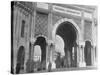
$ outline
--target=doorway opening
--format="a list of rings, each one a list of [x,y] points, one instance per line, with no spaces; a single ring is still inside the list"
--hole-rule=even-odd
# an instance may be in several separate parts
[[[25,50],[24,46],[20,46],[17,54],[17,59],[16,72],[17,74],[20,73],[20,70],[24,70],[24,66],[25,54]]]
[[[46,70],[46,49],[47,45],[46,38],[43,36],[38,36],[34,44],[34,55],[38,55],[39,56],[35,58],[38,59],[39,57],[39,61],[36,62],[39,62],[37,66],[36,66],[38,71],[45,70]]]
[[[57,23],[56,25],[53,32],[53,39],[57,38],[56,37],[56,35],[58,35],[63,39],[64,43],[64,48],[65,56],[61,59],[59,59],[60,58],[59,55],[60,55],[58,52],[58,60],[58,62],[56,58],[56,68],[61,68],[66,67],[64,68],[68,67],[66,68],[71,67],[77,67],[77,47],[78,41],[80,38],[80,31],[76,23],[74,23],[71,19],[71,21],[67,19],[63,19],[65,20],[61,20],[61,22],[58,21],[58,25]],[[57,65],[58,63],[58,67]]]
[[[86,66],[91,66],[92,65],[91,54],[91,48],[92,46],[90,41],[85,41],[85,45],[84,52],[85,58]]]

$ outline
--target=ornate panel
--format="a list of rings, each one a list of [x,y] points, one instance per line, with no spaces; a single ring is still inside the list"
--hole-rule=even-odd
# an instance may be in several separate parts
[[[52,25],[55,25],[57,21],[58,21],[63,18],[73,19],[75,22],[79,27],[81,30],[81,20],[74,18],[70,17],[72,16],[64,17],[57,15],[53,15],[52,18]]]
[[[77,25],[80,29],[81,30],[82,29],[81,20],[82,19],[78,20],[80,19],[74,19],[76,18],[73,19]]]
[[[35,36],[39,35],[39,34],[47,36],[48,32],[48,15],[44,13],[38,12],[37,11],[36,18],[35,31]]]
[[[88,21],[85,20],[85,21],[84,25],[85,23],[84,31],[84,39],[87,40],[92,40],[92,22]]]
[[[62,16],[57,15],[53,15],[52,18],[52,25],[55,25],[57,21],[63,18]]]

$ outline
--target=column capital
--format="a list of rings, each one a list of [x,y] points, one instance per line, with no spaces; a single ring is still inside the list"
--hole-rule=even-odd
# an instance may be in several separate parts
[[[85,46],[85,42],[83,41],[79,41],[79,45],[81,46]]]
[[[96,43],[93,43],[93,47],[96,47]]]
[[[55,43],[51,40],[48,40],[48,45],[53,44]]]
[[[33,45],[36,40],[36,38],[30,38],[30,41]]]

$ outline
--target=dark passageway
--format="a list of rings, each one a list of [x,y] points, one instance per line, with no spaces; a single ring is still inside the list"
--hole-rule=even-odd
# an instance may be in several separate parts
[[[39,67],[43,70],[46,69],[46,39],[44,37],[40,36],[39,37],[38,36],[34,45],[35,47],[35,45],[39,45],[41,48],[41,65],[40,63],[41,67]]]
[[[24,70],[24,66],[25,54],[25,50],[24,46],[20,46],[18,51],[17,58],[16,73],[18,73],[16,74],[20,73],[20,70]]]
[[[87,66],[91,66],[92,64],[91,60],[92,62],[91,57],[91,48],[92,46],[90,41],[86,41],[85,44],[84,52],[85,56],[85,61]]]
[[[61,25],[59,25],[59,27],[58,27],[56,32],[57,35],[60,35],[63,39],[65,44],[64,51],[65,51],[65,58],[69,59],[67,60],[67,64],[69,62],[69,65],[67,65],[69,67],[73,65],[72,61],[74,61],[72,60],[72,48],[74,46],[75,43],[77,38],[77,34],[76,34],[76,31],[74,25],[72,23],[69,22],[63,22],[63,23],[61,23]],[[69,66],[69,65],[71,65]]]
[[[42,58],[41,58],[43,63],[44,60],[46,60],[46,41],[44,37],[40,36],[41,37],[38,37],[35,43],[35,45],[39,45],[41,47],[42,53]]]

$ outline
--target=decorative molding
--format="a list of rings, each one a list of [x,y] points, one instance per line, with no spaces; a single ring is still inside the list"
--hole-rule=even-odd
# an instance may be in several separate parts
[[[68,14],[76,16],[80,16],[81,18],[82,13],[81,15],[81,11],[72,9],[59,6],[55,5],[53,5],[53,11],[59,12],[62,13]]]
[[[37,6],[38,8],[47,9],[48,11],[48,7],[49,7],[47,3],[37,2]]]
[[[26,2],[15,2],[15,6],[23,9],[27,12],[31,14],[32,14],[34,8],[27,6],[28,5],[24,3]]]
[[[40,34],[36,36],[35,39],[35,40],[39,37],[44,37],[47,43],[48,39],[45,35]]]
[[[92,21],[92,14],[87,12],[84,12],[83,14],[84,18],[91,19]]]

